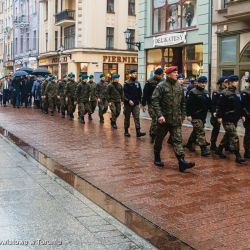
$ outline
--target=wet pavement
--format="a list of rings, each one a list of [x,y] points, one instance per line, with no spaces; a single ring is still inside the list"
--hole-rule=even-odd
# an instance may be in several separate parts
[[[54,117],[47,116],[36,110],[24,109],[0,108],[0,125],[34,148],[53,159],[60,164],[117,201],[122,205],[158,227],[173,237],[172,241],[180,240],[175,250],[188,246],[198,249],[247,249],[250,245],[250,205],[249,201],[250,195],[250,166],[249,161],[243,165],[235,164],[233,156],[229,155],[227,160],[222,160],[215,156],[204,158],[199,155],[199,150],[195,153],[187,153],[187,158],[196,162],[196,167],[184,174],[178,173],[178,166],[172,148],[165,143],[162,153],[162,157],[166,164],[163,170],[156,169],[152,163],[153,155],[152,147],[148,137],[139,139],[135,137],[135,130],[131,129],[132,138],[124,138],[122,129],[123,119],[119,118],[119,128],[116,132],[110,128],[108,113],[105,117],[105,125],[100,125],[97,118],[85,125],[79,124],[76,118],[74,122],[61,119],[58,115]],[[155,244],[162,248],[169,249],[166,244],[161,245],[154,238],[158,235],[146,235],[145,229],[140,227],[137,222],[137,227],[132,229]],[[148,131],[150,122],[146,120],[142,120],[142,130]],[[191,128],[184,128],[183,134],[185,142],[190,132]],[[110,213],[114,214],[121,220],[118,213],[111,209]],[[208,140],[211,132],[207,132]],[[73,185],[78,186],[74,181]]]
[[[143,249],[154,250],[155,248],[147,242],[139,237],[90,201],[69,185],[35,161],[29,157],[21,150],[7,141],[0,137],[0,206],[0,249],[77,249],[86,249],[90,250],[105,249],[128,249]]]

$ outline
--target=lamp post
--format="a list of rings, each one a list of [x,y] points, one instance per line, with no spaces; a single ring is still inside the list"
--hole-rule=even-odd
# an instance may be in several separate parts
[[[126,30],[124,33],[125,40],[128,46],[129,45],[134,45],[138,48],[139,52],[141,48],[141,42],[135,42],[131,41],[131,37],[132,33],[131,35],[131,30],[127,29]]]
[[[58,74],[58,78],[61,79],[62,75],[61,77],[61,57],[63,53],[64,49],[65,48],[61,45],[59,48],[58,52],[59,54],[59,69],[57,70],[59,70]]]

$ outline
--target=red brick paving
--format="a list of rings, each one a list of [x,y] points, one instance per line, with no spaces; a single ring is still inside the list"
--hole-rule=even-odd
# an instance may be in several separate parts
[[[230,156],[228,160],[220,160],[216,156],[205,158],[200,157],[198,153],[187,153],[187,158],[195,161],[197,166],[183,175],[179,173],[177,164],[172,148],[165,143],[162,155],[167,166],[162,170],[156,168],[152,163],[153,155],[149,137],[137,139],[133,129],[131,138],[124,138],[122,129],[123,119],[120,117],[118,131],[110,129],[109,114],[105,115],[105,125],[100,125],[96,116],[92,122],[83,125],[78,123],[77,119],[73,122],[62,119],[58,116],[52,117],[42,114],[38,110],[26,109],[18,109],[7,108],[0,108],[0,125],[40,151],[49,156],[83,178],[146,218],[193,247],[199,249],[245,249],[250,247],[250,174],[249,161],[244,165],[239,165],[234,162],[234,157]],[[149,120],[142,120],[142,127],[146,132],[149,128]],[[186,140],[191,128],[184,128],[184,139]]]

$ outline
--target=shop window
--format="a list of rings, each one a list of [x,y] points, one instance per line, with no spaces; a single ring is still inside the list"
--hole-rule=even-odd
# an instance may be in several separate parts
[[[173,61],[173,49],[171,48],[166,48],[164,51],[164,59],[165,67],[168,67],[172,65]]]
[[[118,64],[114,64],[104,63],[103,66],[103,72],[105,75],[106,76],[109,78],[111,78],[111,75],[119,73],[118,72]]]
[[[64,29],[64,48],[67,49],[71,49],[75,47],[75,26],[71,26]]]
[[[129,78],[129,71],[133,69],[138,70],[138,65],[134,64],[125,64],[125,74],[124,78],[125,80]]]
[[[59,69],[58,65],[53,65],[51,68],[51,73],[56,76],[58,76]]]
[[[68,64],[61,64],[61,76],[66,75],[64,74],[68,74]]]
[[[221,38],[220,51],[220,59],[221,63],[236,63],[237,55],[237,36],[226,36],[228,37],[223,37]]]
[[[184,57],[186,61],[192,61],[194,60],[199,61],[197,60],[202,61],[203,59],[203,45],[201,44],[197,45],[189,45],[185,47],[184,53]]]
[[[160,49],[154,49],[152,50],[148,50],[147,53],[147,63],[160,63],[161,65],[162,55],[162,50]]]

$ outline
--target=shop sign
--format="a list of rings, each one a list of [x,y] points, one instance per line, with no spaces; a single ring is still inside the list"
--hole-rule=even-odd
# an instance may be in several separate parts
[[[138,63],[138,59],[137,57],[123,56],[110,56],[106,55],[108,56],[103,56],[103,62],[106,63],[121,63],[136,64]]]
[[[39,65],[42,65],[47,64],[47,60],[45,59],[40,59],[39,61]]]
[[[153,38],[153,47],[164,46],[169,46],[178,44],[182,43],[186,43],[186,32],[182,32],[184,33],[173,33],[160,36],[156,37]]]
[[[5,64],[6,67],[12,67],[13,65],[13,61],[6,61]]]

